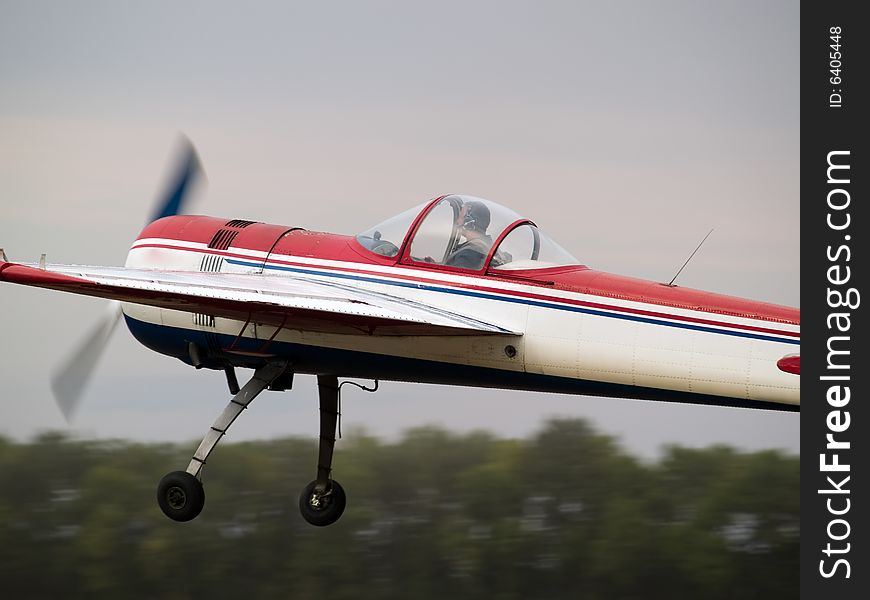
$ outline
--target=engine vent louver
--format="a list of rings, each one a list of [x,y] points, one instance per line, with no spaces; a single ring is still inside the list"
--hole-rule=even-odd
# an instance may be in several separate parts
[[[222,269],[224,258],[220,256],[210,255],[204,255],[201,261],[200,272],[220,272]]]
[[[225,227],[235,228],[242,229],[256,223],[256,222],[240,219],[233,219],[235,220],[228,221],[225,225]]]
[[[200,326],[207,327],[215,327],[215,317],[211,315],[207,315],[198,313],[193,313],[193,323]]]
[[[225,223],[225,225],[215,233],[208,245],[209,248],[224,250],[228,249],[240,230],[256,223],[256,222],[240,219],[234,219]]]
[[[217,231],[208,245],[209,248],[224,250],[228,249],[230,245],[239,232],[235,230],[223,228]]]

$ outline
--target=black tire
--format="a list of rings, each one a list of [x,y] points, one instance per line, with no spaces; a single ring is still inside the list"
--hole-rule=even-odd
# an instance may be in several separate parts
[[[328,492],[315,499],[314,492],[316,481],[310,482],[304,489],[299,498],[299,508],[304,519],[312,525],[321,527],[330,525],[337,521],[343,513],[346,506],[346,494],[339,483],[330,479]]]
[[[157,495],[158,504],[165,515],[173,520],[181,522],[189,521],[197,517],[204,507],[205,497],[203,486],[197,478],[185,471],[176,471],[168,474],[162,478],[158,486]]]

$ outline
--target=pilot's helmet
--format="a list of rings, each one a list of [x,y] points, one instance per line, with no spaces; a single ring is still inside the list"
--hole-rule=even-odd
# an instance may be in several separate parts
[[[474,200],[470,200],[465,202],[463,206],[467,209],[463,224],[463,228],[478,231],[485,234],[490,223],[491,217],[489,208],[482,202]]]

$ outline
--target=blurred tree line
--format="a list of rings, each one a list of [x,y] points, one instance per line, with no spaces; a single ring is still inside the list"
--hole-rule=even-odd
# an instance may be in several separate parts
[[[76,440],[50,433],[24,445],[0,439],[0,598],[342,598],[425,599],[432,598],[711,599],[794,598],[798,597],[799,521],[799,459],[773,451],[742,453],[724,446],[699,450],[671,446],[657,463],[643,462],[625,453],[615,442],[579,420],[555,420],[528,440],[498,439],[484,432],[458,436],[436,428],[415,429],[393,444],[359,433],[348,436],[337,445],[335,476],[348,492],[348,509],[339,522],[328,528],[313,528],[299,517],[296,498],[316,470],[316,440],[294,439],[220,445],[205,471],[206,507],[198,520],[180,524],[166,519],[155,504],[156,484],[167,471],[185,468],[195,446]]]

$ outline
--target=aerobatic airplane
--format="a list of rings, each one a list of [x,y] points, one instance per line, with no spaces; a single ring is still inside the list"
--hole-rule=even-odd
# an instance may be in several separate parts
[[[53,385],[63,411],[69,414],[108,334],[121,315],[133,336],[147,347],[196,367],[225,371],[232,400],[209,429],[186,470],[167,474],[158,485],[158,502],[165,515],[177,521],[190,521],[202,511],[205,497],[200,475],[209,455],[240,412],[263,390],[287,390],[296,373],[317,375],[320,406],[320,448],[316,479],[305,487],[298,502],[306,521],[319,526],[335,523],[346,507],[345,491],[330,475],[339,407],[339,378],[407,381],[799,411],[800,315],[797,309],[599,272],[584,266],[527,219],[491,201],[458,194],[437,197],[351,237],[237,218],[180,215],[183,198],[199,167],[191,146],[178,178],[152,220],[132,244],[124,267],[87,266],[10,262],[0,250],[0,281],[112,299],[115,314],[99,326]],[[240,389],[236,368],[254,369],[252,377]]]

